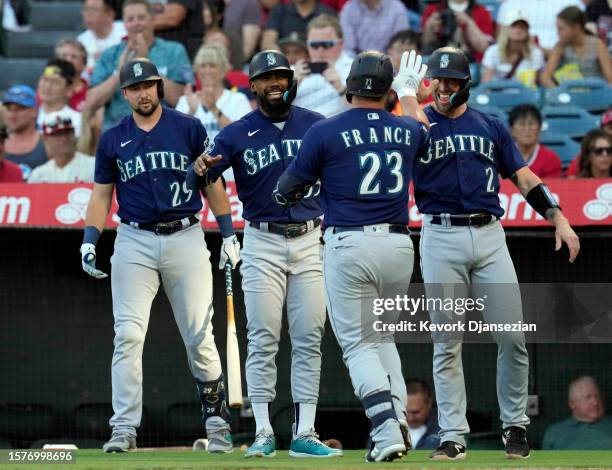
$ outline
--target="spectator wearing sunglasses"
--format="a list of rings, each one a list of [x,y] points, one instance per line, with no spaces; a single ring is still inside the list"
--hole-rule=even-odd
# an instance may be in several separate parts
[[[265,30],[262,35],[261,46],[262,50],[271,49],[279,50],[277,42],[279,38],[283,38],[288,36],[293,32],[306,33],[308,23],[317,16],[324,14],[335,15],[335,11],[329,7],[318,2],[318,0],[292,0],[285,4],[279,4],[272,10]]]
[[[348,54],[353,56],[364,50],[375,50],[383,52],[388,44],[392,36],[399,31],[409,28],[407,9],[400,0],[349,0],[340,13],[340,20],[344,34],[344,47]]]
[[[580,159],[578,165],[578,178],[607,178],[612,176],[612,137],[601,129],[595,129],[586,134],[581,143]]]
[[[307,31],[307,45],[310,61],[300,60],[294,66],[295,77],[299,84],[294,104],[322,114],[329,117],[344,111],[348,108],[348,103],[345,98],[346,82],[353,60],[343,51],[343,33],[339,21],[335,17],[325,14],[317,17],[308,24]]]
[[[612,108],[609,108],[601,117],[600,129],[607,134],[612,138]],[[581,153],[579,153],[570,164],[565,173],[565,176],[569,178],[577,178],[579,171],[579,166],[581,159]]]

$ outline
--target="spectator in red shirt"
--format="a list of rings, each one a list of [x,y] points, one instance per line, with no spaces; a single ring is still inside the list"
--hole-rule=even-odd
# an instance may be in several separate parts
[[[534,105],[528,104],[523,104],[515,107],[509,112],[509,123],[512,136],[517,146],[529,168],[538,176],[542,178],[549,177],[561,177],[562,167],[559,156],[552,150],[539,143],[542,121],[542,117],[539,111]]]
[[[601,122],[601,129],[610,136],[612,137],[612,108],[610,108],[602,115]],[[574,178],[578,175],[579,171],[580,154],[578,154],[571,163],[567,169],[565,175],[567,177]]]
[[[480,62],[487,47],[494,42],[494,22],[488,10],[474,0],[443,0],[438,3],[431,3],[425,9],[421,18],[423,33],[423,54],[429,54],[440,47],[450,45],[461,48],[468,56],[471,61]]]
[[[612,177],[612,136],[600,129],[592,130],[582,139],[580,157],[578,165],[578,178],[607,178]]]
[[[23,175],[19,165],[5,159],[5,142],[8,136],[5,126],[0,125],[0,183],[14,183],[23,182]]]

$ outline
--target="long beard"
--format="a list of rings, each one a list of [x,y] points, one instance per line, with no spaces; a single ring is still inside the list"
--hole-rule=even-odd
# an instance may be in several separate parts
[[[257,102],[260,107],[264,112],[268,116],[273,119],[286,117],[289,113],[291,105],[284,102],[282,99],[274,102],[270,102],[263,97],[257,96]]]

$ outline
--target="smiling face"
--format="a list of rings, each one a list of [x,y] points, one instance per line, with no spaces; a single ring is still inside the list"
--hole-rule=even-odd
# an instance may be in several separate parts
[[[450,99],[452,94],[456,93],[462,88],[462,80],[444,77],[442,78],[438,78],[439,82],[437,89],[434,91],[433,96],[436,107],[437,110],[443,114],[450,113],[453,109]]]
[[[160,103],[160,100],[158,96],[157,81],[144,81],[135,84],[124,89],[123,92],[124,96],[132,110],[142,116],[149,116],[154,113]]]
[[[273,107],[284,103],[283,98],[283,93],[289,89],[289,77],[286,71],[279,70],[266,73],[252,80],[251,81],[251,91],[257,95],[257,100]]]

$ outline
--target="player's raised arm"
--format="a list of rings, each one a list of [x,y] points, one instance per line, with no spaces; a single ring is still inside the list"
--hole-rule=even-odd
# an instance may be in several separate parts
[[[427,72],[427,65],[422,63],[422,56],[411,50],[410,53],[404,52],[402,56],[399,70],[392,83],[392,88],[396,93],[401,102],[404,115],[409,116],[426,125],[429,126],[429,120],[421,108],[417,99],[417,94],[420,88],[422,80]]]
[[[110,210],[114,188],[114,183],[103,184],[95,183],[91,197],[88,204],[86,216],[86,224],[83,241],[80,250],[82,258],[82,266],[84,271],[91,276],[97,279],[107,278],[107,274],[101,271],[96,268],[96,244],[102,231],[104,228],[106,219]]]
[[[531,206],[541,215],[548,220],[555,226],[555,251],[559,250],[564,242],[567,245],[570,253],[569,260],[572,264],[578,255],[580,248],[579,238],[571,227],[568,220],[563,214],[560,207],[550,192],[545,183],[527,167],[523,167],[514,174],[511,179]]]

